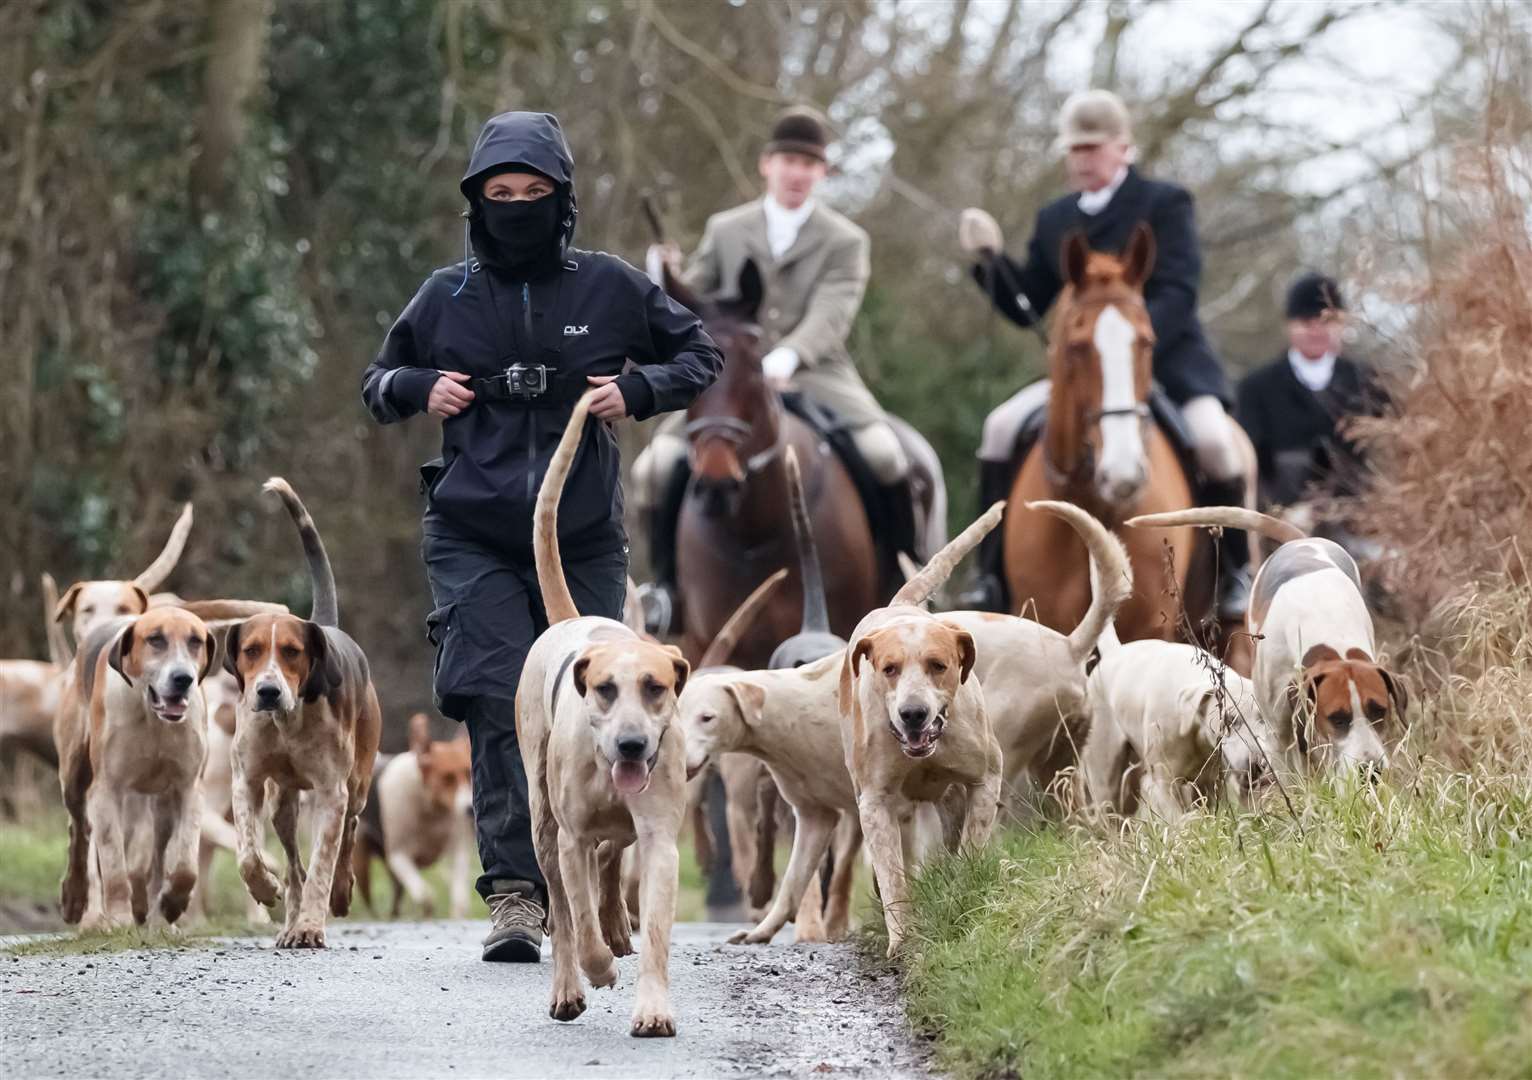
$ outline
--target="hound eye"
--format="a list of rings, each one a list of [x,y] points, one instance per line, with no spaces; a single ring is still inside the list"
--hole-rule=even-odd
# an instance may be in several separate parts
[[[1369,721],[1376,723],[1382,720],[1386,715],[1387,711],[1387,707],[1381,703],[1374,701],[1369,701],[1364,707],[1364,711]]]
[[[699,715],[698,722],[703,725],[709,725],[716,721],[716,715],[709,713]]]
[[[892,679],[897,677],[899,673],[899,669],[898,665],[892,664],[887,664],[882,669],[882,674],[887,678]]]
[[[283,645],[280,650],[282,657],[289,659],[296,659],[301,653],[301,649],[293,645]]]
[[[245,657],[253,659],[257,657],[261,651],[259,645],[252,644],[245,647],[241,652]]]
[[[939,675],[945,673],[948,667],[944,662],[937,660],[932,660],[928,666],[931,673]]]
[[[121,605],[116,608],[116,614],[121,615],[131,614],[132,609],[125,605]]]
[[[155,648],[163,648],[168,644],[167,639],[163,633],[159,632],[155,632],[146,636],[146,643]]]
[[[597,685],[594,689],[603,704],[609,705],[616,701],[618,692],[615,683],[608,681]]]
[[[1338,731],[1343,732],[1349,730],[1353,718],[1349,712],[1336,712],[1329,715],[1327,718],[1330,724]]]
[[[653,699],[657,699],[663,696],[668,687],[656,680],[649,679],[645,681],[644,687],[646,695]]]

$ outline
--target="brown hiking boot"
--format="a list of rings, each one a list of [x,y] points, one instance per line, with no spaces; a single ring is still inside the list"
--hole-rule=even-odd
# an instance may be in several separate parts
[[[482,960],[493,962],[536,963],[540,961],[545,911],[537,896],[536,888],[529,882],[497,879],[494,883],[495,892],[485,899],[490,908],[491,929],[483,940]]]

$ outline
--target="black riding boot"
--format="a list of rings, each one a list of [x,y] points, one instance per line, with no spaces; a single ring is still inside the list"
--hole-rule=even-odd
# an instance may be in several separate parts
[[[1248,534],[1243,530],[1224,528],[1218,548],[1217,616],[1222,621],[1237,621],[1244,618],[1250,598],[1251,579],[1249,574],[1250,554]],[[1205,481],[1202,487],[1203,506],[1244,506],[1246,484],[1242,477],[1226,481]]]
[[[959,597],[959,605],[965,609],[1010,613],[1010,600],[1004,574],[1004,530],[1003,522],[981,541],[977,551],[977,570],[970,589]],[[979,464],[979,514],[985,512],[994,503],[1008,498],[1014,475],[1012,462],[997,462],[980,459]]]
[[[911,481],[907,478],[896,483],[883,487],[881,493],[887,517],[884,523],[889,532],[883,545],[892,561],[891,569],[895,580],[903,581],[897,557],[901,551],[917,563],[921,560],[917,539],[917,529],[913,502],[914,496]]]
[[[654,580],[640,588],[639,593],[646,631],[663,640],[679,623],[679,599],[676,552],[679,517],[690,476],[689,466],[683,458],[665,480],[659,498],[649,515],[650,558]]]

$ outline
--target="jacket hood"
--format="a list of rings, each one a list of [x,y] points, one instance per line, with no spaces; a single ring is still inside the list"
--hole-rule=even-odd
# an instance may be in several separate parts
[[[477,200],[480,185],[474,182],[491,170],[508,165],[523,165],[542,173],[573,194],[574,163],[559,122],[553,114],[533,112],[505,112],[486,121],[477,139],[465,174],[460,184],[461,193],[471,204]]]

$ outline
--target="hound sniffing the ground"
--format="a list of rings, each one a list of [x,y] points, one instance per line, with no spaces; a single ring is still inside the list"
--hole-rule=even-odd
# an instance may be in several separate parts
[[[618,874],[621,850],[637,841],[644,944],[631,1031],[634,1036],[673,1036],[676,1030],[669,997],[669,951],[678,880],[677,840],[686,809],[684,739],[672,729],[677,700],[691,669],[677,649],[648,642],[623,623],[602,617],[580,617],[562,572],[557,533],[557,506],[587,418],[589,394],[576,404],[538,494],[534,519],[534,551],[538,578],[549,626],[528,652],[517,694],[517,734],[526,765],[535,850],[548,887],[554,966],[550,1016],[571,1021],[586,1009],[579,971],[597,988],[616,983],[615,955],[631,952],[629,925]]]
[[[268,907],[277,902],[279,882],[265,850],[264,808],[269,781],[277,791],[273,822],[287,858],[284,926],[276,940],[277,948],[324,948],[326,911],[338,917],[349,911],[353,881],[352,852],[359,815],[367,800],[381,727],[380,708],[364,653],[338,625],[338,605],[333,572],[314,522],[287,481],[273,477],[264,487],[281,498],[299,533],[313,586],[313,609],[309,621],[288,614],[257,616],[229,629],[225,665],[239,683],[240,695],[232,753],[232,798],[241,875],[252,897]],[[310,792],[314,831],[309,865],[306,871],[298,845],[299,793]]]
[[[907,911],[907,868],[913,868],[913,820],[917,803],[940,803],[955,784],[960,790],[963,804],[962,844],[977,846],[987,841],[997,813],[1002,777],[1002,755],[988,718],[983,690],[973,672],[978,650],[970,633],[916,606],[950,575],[960,559],[998,524],[1004,506],[998,503],[955,539],[895,595],[890,605],[865,615],[851,636],[841,670],[838,700],[846,762],[856,793],[863,834],[875,872],[893,956],[902,942]]]
[[[207,716],[200,684],[213,667],[216,644],[204,621],[188,610],[165,606],[138,616],[101,623],[85,638],[71,668],[56,720],[55,738],[60,754],[60,781],[71,826],[61,905],[66,922],[113,926],[146,921],[152,901],[168,923],[174,923],[185,910],[196,882],[201,815],[200,777],[207,751]],[[99,871],[101,906],[85,919],[91,889],[88,863],[93,853]]]
[[[1299,770],[1352,772],[1357,769],[1370,778],[1388,763],[1382,732],[1391,710],[1402,722],[1408,698],[1403,679],[1378,664],[1375,633],[1355,562],[1345,550],[1329,540],[1307,537],[1294,526],[1257,512],[1235,507],[1214,507],[1131,518],[1128,525],[1150,527],[1189,525],[1246,529],[1281,544],[1263,563],[1253,584],[1246,626],[1256,643],[1253,676],[1257,702],[1270,723],[1286,760]]]

